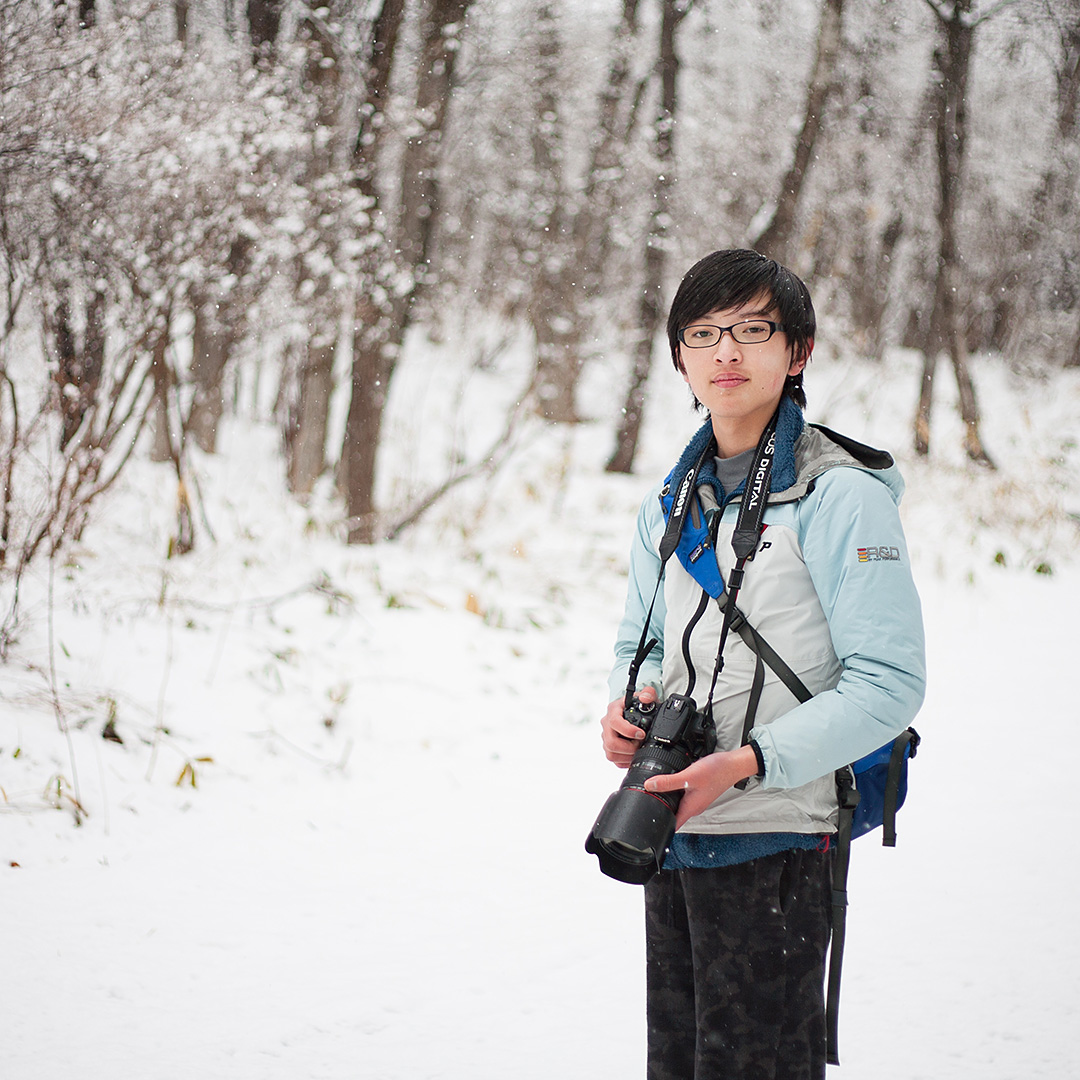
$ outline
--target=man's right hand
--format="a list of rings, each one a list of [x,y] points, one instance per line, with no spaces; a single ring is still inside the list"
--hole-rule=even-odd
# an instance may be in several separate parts
[[[603,746],[606,757],[620,768],[628,768],[645,735],[643,730],[624,718],[623,711],[625,699],[621,697],[610,703],[605,714],[601,720]],[[642,703],[656,702],[658,698],[657,691],[651,686],[646,686],[634,696]]]

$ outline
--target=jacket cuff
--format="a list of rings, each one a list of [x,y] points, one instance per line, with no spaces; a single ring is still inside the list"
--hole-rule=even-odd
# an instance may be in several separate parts
[[[762,751],[757,741],[752,739],[747,743],[753,749],[757,764],[757,777],[765,777],[766,767]]]

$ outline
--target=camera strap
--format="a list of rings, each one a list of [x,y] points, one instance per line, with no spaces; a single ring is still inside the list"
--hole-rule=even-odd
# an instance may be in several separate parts
[[[704,712],[712,719],[715,688],[724,666],[724,649],[736,609],[736,600],[743,581],[745,564],[753,558],[763,529],[763,521],[775,451],[775,436],[779,413],[778,408],[762,433],[745,483],[735,530],[732,537],[732,547],[736,560],[728,579],[724,602],[724,616],[721,628],[715,666]],[[755,672],[755,681],[758,697],[764,674]]]
[[[717,657],[705,711],[712,720],[714,692],[719,675],[723,669],[723,651],[735,611],[735,601],[742,583],[745,563],[753,557],[761,534],[775,450],[775,436],[779,413],[777,408],[761,436],[745,483],[732,544],[737,561],[729,576]],[[625,710],[632,706],[640,668],[658,640],[647,636],[666,564],[677,549],[684,525],[695,495],[696,483],[705,462],[714,451],[715,440],[709,440],[696,462],[679,482],[665,530],[659,546],[660,568],[634,659],[630,666],[624,702]],[[692,663],[689,667],[693,679]]]
[[[679,482],[665,530],[659,546],[660,566],[656,584],[644,623],[640,640],[628,673],[628,680],[623,708],[627,710],[632,706],[639,670],[644,661],[659,641],[655,638],[648,638],[649,627],[662,580],[666,564],[677,549],[684,525],[695,495],[696,481],[705,462],[712,453],[714,441],[710,439],[694,464]]]

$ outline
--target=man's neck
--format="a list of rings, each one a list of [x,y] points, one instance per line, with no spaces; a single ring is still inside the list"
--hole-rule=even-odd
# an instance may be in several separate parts
[[[771,416],[762,421],[741,419],[736,421],[726,418],[713,417],[712,424],[717,446],[717,456],[726,459],[756,448]]]

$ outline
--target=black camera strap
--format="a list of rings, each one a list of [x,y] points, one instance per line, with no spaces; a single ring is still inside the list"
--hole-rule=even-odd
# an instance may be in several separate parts
[[[732,537],[732,546],[736,559],[728,580],[724,605],[724,615],[718,645],[717,656],[708,697],[704,711],[712,719],[715,688],[724,666],[724,649],[736,609],[736,600],[743,581],[745,564],[753,558],[763,529],[763,521],[775,451],[775,436],[779,413],[778,408],[762,433],[745,483],[735,530]],[[758,676],[755,681],[760,683],[762,677]]]
[[[710,439],[694,464],[679,482],[664,534],[659,545],[660,567],[656,583],[634,659],[629,669],[623,710],[628,710],[632,707],[639,669],[657,643],[657,638],[647,638],[655,604],[663,578],[665,565],[678,547],[685,521],[693,501],[697,479],[706,460],[713,452],[714,440]]]

